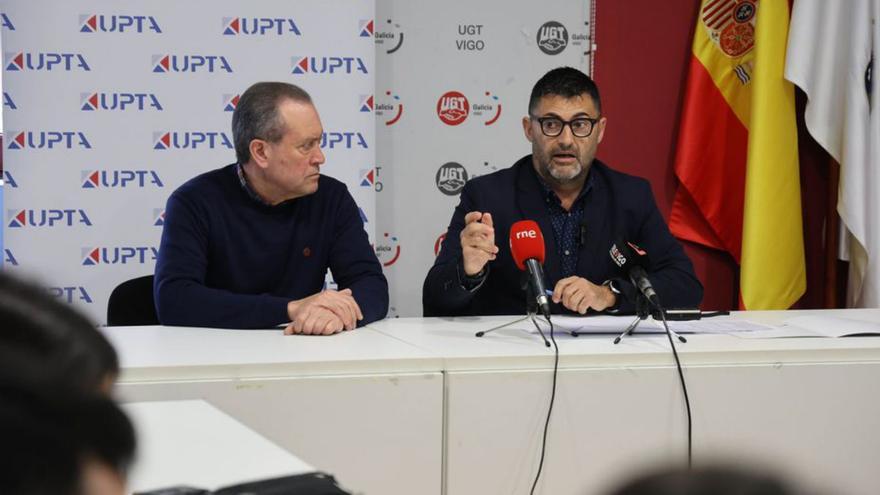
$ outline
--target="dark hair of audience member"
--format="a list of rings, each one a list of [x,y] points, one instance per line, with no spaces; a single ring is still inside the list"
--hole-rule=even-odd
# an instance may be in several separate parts
[[[780,480],[769,474],[732,467],[713,466],[690,470],[678,469],[649,474],[632,481],[611,493],[611,495],[795,495],[794,491]]]
[[[125,474],[133,459],[135,451],[135,435],[132,425],[122,410],[109,398],[95,393],[82,394],[60,388],[58,383],[47,383],[42,376],[28,376],[33,367],[24,370],[10,367],[10,363],[0,361],[0,460],[0,493],[19,495],[79,495],[92,493],[88,486],[116,486],[118,492],[124,485]]]
[[[80,392],[108,392],[119,371],[118,359],[115,351],[109,342],[86,317],[68,305],[56,300],[44,289],[19,280],[0,272],[0,360],[16,363],[20,366],[36,366],[35,374],[40,374],[46,382],[56,381]]]

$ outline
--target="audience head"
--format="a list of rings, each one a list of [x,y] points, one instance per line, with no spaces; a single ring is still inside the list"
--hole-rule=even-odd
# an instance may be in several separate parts
[[[55,383],[72,391],[86,393],[99,392],[108,393],[120,370],[116,353],[109,342],[88,319],[70,306],[56,300],[43,289],[0,272],[0,362],[6,363],[12,369],[33,370],[24,374],[46,383]]]

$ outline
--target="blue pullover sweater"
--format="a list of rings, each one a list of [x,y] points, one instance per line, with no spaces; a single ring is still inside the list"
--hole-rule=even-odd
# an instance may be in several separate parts
[[[359,326],[384,318],[388,308],[388,285],[365,231],[356,203],[340,181],[321,175],[316,193],[272,206],[265,205],[250,197],[241,185],[234,164],[195,177],[178,188],[168,199],[162,236],[155,270],[154,293],[160,323],[169,325],[233,328],[269,328],[289,321],[287,302],[313,295],[323,289],[326,270],[330,269],[340,290],[350,288],[364,316]]]

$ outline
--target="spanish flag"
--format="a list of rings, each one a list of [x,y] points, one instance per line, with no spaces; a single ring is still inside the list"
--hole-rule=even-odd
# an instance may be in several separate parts
[[[740,301],[743,309],[786,309],[799,299],[806,287],[800,192],[797,136],[793,86],[783,78],[790,11],[788,0],[703,0],[695,31],[674,170],[680,181],[670,216],[670,228],[677,237],[729,252],[740,265]]]

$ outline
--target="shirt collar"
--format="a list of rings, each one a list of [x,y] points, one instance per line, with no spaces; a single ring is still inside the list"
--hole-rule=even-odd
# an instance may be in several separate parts
[[[260,197],[253,189],[249,184],[246,177],[243,165],[239,161],[236,164],[236,171],[239,181],[240,185],[247,195],[253,200],[265,206],[272,206]]]
[[[555,192],[550,188],[539,174],[531,167],[537,179],[543,190],[545,199],[547,200],[549,204],[557,206],[561,208],[561,201]],[[581,202],[587,193],[592,189],[594,180],[591,166],[583,186],[573,204],[573,206]]]

